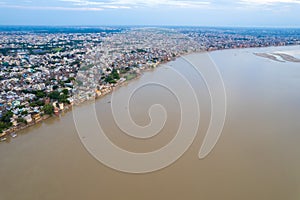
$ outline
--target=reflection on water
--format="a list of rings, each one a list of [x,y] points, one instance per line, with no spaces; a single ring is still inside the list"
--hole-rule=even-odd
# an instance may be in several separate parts
[[[22,131],[17,138],[8,143],[0,143],[0,178],[1,182],[0,195],[0,200],[13,199],[31,200],[38,199],[141,199],[210,199],[243,200],[263,199],[281,200],[283,199],[296,200],[300,199],[300,149],[299,145],[300,139],[300,106],[300,68],[299,63],[282,63],[254,56],[253,52],[266,52],[266,49],[248,49],[212,52],[211,56],[219,67],[224,79],[228,100],[228,112],[224,130],[220,140],[211,154],[205,160],[199,160],[197,155],[207,129],[210,116],[210,103],[208,92],[202,79],[195,77],[193,72],[184,66],[181,58],[172,63],[172,67],[183,70],[190,79],[200,101],[201,117],[201,122],[198,136],[189,151],[185,153],[183,157],[170,167],[154,173],[138,175],[125,174],[109,169],[94,159],[85,150],[78,137],[71,112],[67,113],[60,118],[52,118],[39,125]],[[149,123],[148,109],[153,104],[158,103],[164,105],[168,113],[168,119],[164,128],[160,134],[148,140],[138,140],[123,134],[113,121],[110,109],[109,95],[96,102],[97,114],[99,121],[106,131],[108,137],[117,145],[128,150],[136,152],[146,152],[155,150],[163,146],[173,138],[178,126],[180,110],[176,99],[167,91],[158,87],[149,87],[136,92],[128,108],[135,122],[140,125],[145,125]],[[130,87],[160,78],[172,80],[168,72],[169,68],[161,67],[155,71],[147,73],[141,78],[116,91],[120,93],[126,93]],[[299,47],[268,48],[268,51],[298,50]],[[78,108],[83,118],[90,115],[85,112],[87,104]]]

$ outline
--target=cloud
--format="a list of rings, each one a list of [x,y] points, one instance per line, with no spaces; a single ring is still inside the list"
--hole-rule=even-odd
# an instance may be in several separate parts
[[[101,1],[80,0],[59,0],[62,2],[69,2],[76,6],[97,6],[105,8],[105,7],[114,6],[118,8],[127,7],[125,8],[138,7],[144,7],[163,6],[173,7],[190,8],[197,8],[206,6],[210,5],[210,1],[203,1],[173,0],[121,0]]]
[[[300,4],[300,0],[241,0],[240,2],[241,4],[256,5],[267,5],[284,4]]]
[[[300,5],[300,0],[236,0],[238,1],[230,0],[54,0],[50,1],[44,0],[14,0],[10,1],[4,0],[0,1],[0,7],[5,8],[25,9],[42,10],[59,10],[98,11],[110,9],[120,9],[143,8],[177,8],[216,9],[220,10],[235,9],[249,9],[254,8],[273,9],[272,5],[273,6],[291,6],[296,4]]]
[[[74,11],[99,11],[103,10],[103,8],[93,7],[68,7],[50,6],[30,6],[12,5],[1,5],[2,8],[10,8],[21,9],[38,10],[57,10]]]
[[[201,1],[197,0],[56,0],[50,1],[24,0],[16,0],[14,1],[6,2],[0,1],[0,7],[5,8],[23,9],[40,10],[48,10],[85,11],[98,11],[108,9],[124,9],[150,7],[157,7],[188,8],[207,8],[211,4],[209,0],[205,1],[205,0]]]

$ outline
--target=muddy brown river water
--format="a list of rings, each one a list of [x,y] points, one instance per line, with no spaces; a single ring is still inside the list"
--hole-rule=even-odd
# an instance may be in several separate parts
[[[98,199],[151,200],[156,199],[195,200],[300,200],[300,64],[291,62],[278,62],[257,56],[253,53],[282,52],[300,52],[300,46],[286,47],[217,51],[209,54],[219,68],[225,85],[227,97],[227,115],[222,135],[212,152],[206,158],[199,160],[198,154],[209,124],[211,108],[209,94],[203,79],[195,77],[190,67],[185,67],[184,62],[181,58],[168,64],[171,67],[163,66],[146,73],[140,78],[114,91],[122,96],[132,88],[161,78],[177,84],[181,82],[172,82],[170,68],[176,68],[189,78],[199,100],[201,112],[200,127],[196,138],[192,145],[182,157],[170,166],[155,172],[143,174],[132,174],[116,171],[104,165],[87,152],[77,133],[72,112],[68,112],[57,118],[53,118],[19,133],[17,138],[9,142],[0,144],[0,200],[67,200]],[[162,87],[153,85],[140,88],[133,96],[128,107],[123,108],[129,110],[134,121],[142,127],[150,123],[148,110],[152,104],[163,104],[168,116],[164,129],[157,135],[149,139],[136,139],[124,134],[114,121],[111,109],[111,94],[96,101],[95,106],[99,122],[110,140],[120,147],[133,152],[148,152],[161,148],[174,138],[180,122],[180,106],[173,93]],[[89,119],[88,107],[93,104],[86,103],[76,108],[77,115],[83,119]]]

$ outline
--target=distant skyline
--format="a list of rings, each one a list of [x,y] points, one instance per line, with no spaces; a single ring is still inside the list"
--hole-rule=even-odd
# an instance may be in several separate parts
[[[193,0],[54,0],[50,1],[44,0],[0,0],[0,25],[174,25],[179,26],[183,25],[190,26],[222,26],[255,27],[300,27],[299,13],[300,7],[300,0],[218,0],[205,0],[201,1]]]

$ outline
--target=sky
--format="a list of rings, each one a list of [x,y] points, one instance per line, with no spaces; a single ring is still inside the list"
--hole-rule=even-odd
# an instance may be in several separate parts
[[[151,25],[200,26],[222,26],[245,27],[300,27],[300,0],[0,0],[0,25],[98,25]]]

